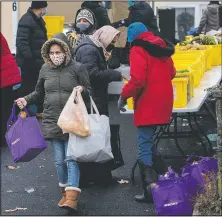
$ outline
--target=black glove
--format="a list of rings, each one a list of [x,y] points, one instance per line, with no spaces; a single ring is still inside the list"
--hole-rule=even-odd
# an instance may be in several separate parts
[[[120,21],[115,22],[111,24],[113,27],[117,29],[125,25],[125,21],[124,20],[120,20]]]
[[[118,101],[118,109],[119,107],[120,111],[124,112],[127,110],[123,107],[125,107],[127,103],[127,101],[122,99],[122,97],[121,95]]]

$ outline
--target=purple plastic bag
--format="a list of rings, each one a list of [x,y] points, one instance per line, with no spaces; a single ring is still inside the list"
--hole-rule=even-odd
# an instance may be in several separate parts
[[[19,117],[15,114],[16,104],[14,104],[13,107],[11,115],[7,123],[7,126],[8,130],[5,136],[6,140],[11,152],[13,160],[15,163],[20,162],[28,162],[35,158],[38,155],[47,148],[47,146],[43,136],[37,120],[36,117],[30,117],[25,107],[26,112],[28,117],[24,118]]]
[[[213,173],[217,173],[218,171],[218,166],[217,161],[215,158],[205,157],[198,157],[192,156],[187,160],[188,162],[188,164],[182,168],[182,173],[188,173],[194,178],[197,180],[199,187],[198,186],[198,191],[202,194],[205,188],[205,182],[204,178],[202,174],[206,174],[210,172]]]
[[[166,216],[179,215],[192,215],[193,209],[193,202],[197,193],[197,181],[192,177],[188,174],[183,174],[183,176],[179,176],[179,175],[173,172],[169,167],[168,172],[165,176],[160,176],[159,180],[152,186],[152,193],[157,216],[158,215]]]

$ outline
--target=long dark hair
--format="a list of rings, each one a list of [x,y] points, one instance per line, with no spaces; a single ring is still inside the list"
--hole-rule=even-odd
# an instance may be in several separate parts
[[[214,4],[220,5],[219,1],[210,1],[209,5]]]

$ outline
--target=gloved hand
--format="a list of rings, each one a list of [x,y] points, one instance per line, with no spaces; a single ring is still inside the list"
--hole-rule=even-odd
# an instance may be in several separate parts
[[[122,99],[122,97],[121,95],[118,101],[118,109],[119,107],[120,111],[124,112],[127,110],[124,108],[127,103],[127,101]]]
[[[115,22],[111,24],[113,27],[117,29],[125,25],[125,20],[121,20],[116,22]]]

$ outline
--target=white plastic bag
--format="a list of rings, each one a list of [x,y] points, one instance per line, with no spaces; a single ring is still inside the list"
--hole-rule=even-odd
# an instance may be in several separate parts
[[[90,136],[86,137],[87,138],[82,138],[71,133],[69,135],[69,139],[67,152],[67,156],[79,162],[96,162],[103,163],[108,161],[113,158],[112,149],[111,151],[110,135],[111,137],[110,130],[109,119],[108,117],[104,115],[100,115],[96,106],[92,98],[90,98],[91,102],[91,114],[89,115],[90,125]],[[93,114],[93,109],[95,110],[96,114]]]
[[[81,95],[80,91],[76,90],[76,88],[74,88],[72,93],[69,98],[66,104],[61,113],[57,123],[60,128],[62,129],[63,133],[72,133],[80,136],[85,137],[89,136],[90,128],[89,120],[89,116],[84,102]]]

